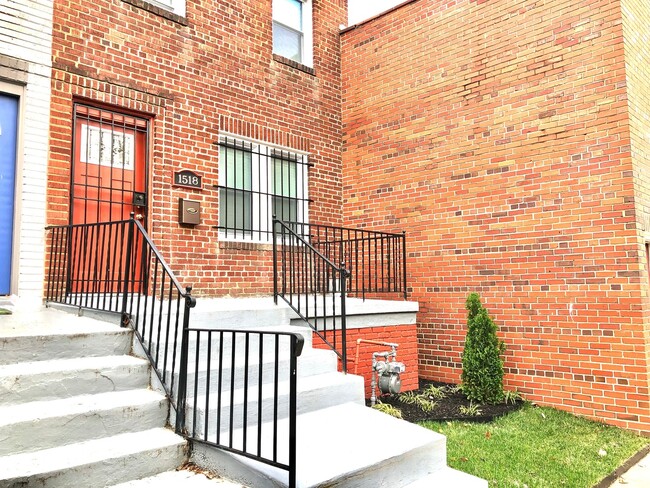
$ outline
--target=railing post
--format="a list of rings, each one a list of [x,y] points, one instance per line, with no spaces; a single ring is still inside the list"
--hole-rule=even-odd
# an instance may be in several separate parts
[[[126,313],[127,307],[130,278],[130,273],[132,265],[132,258],[135,221],[135,215],[132,211],[128,222],[126,250],[126,254],[124,266],[124,277],[122,299],[121,320],[121,324],[124,328],[129,324],[130,320]]]
[[[405,238],[406,231],[402,231],[402,265],[403,287],[404,299],[407,300],[407,285],[406,264],[407,257],[406,246],[406,236]]]
[[[191,296],[192,287],[186,287],[184,314],[182,327],[181,346],[181,354],[179,368],[179,373],[178,390],[176,406],[176,416],[175,429],[176,433],[181,434],[185,429],[185,421],[187,389],[188,354],[189,340],[189,331],[190,311],[196,304],[195,298]]]
[[[297,452],[297,428],[296,424],[297,408],[297,359],[300,355],[302,351],[304,340],[302,336],[297,334],[290,336],[291,343],[290,368],[289,421],[289,472],[289,488],[296,488],[296,476],[297,468],[296,464]]]
[[[273,264],[273,290],[274,302],[277,306],[278,300],[278,279],[277,248],[277,233],[276,226],[278,222],[275,215],[273,215],[272,222],[272,235],[273,243],[272,241]]]
[[[343,373],[347,373],[347,350],[346,317],[346,305],[347,283],[347,279],[350,274],[345,267],[345,263],[341,262],[340,279],[341,305],[340,317],[341,315],[341,343],[342,349],[341,353],[342,371]]]

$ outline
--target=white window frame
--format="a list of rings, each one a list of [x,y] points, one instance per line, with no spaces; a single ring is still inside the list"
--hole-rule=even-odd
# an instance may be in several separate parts
[[[297,63],[313,68],[313,17],[312,0],[296,0],[303,4],[301,9],[302,17],[301,22],[302,24],[302,59]],[[292,30],[296,30],[289,26],[286,26],[281,22],[277,20],[276,13],[279,8],[279,4],[274,0],[273,3],[273,25],[277,23]],[[282,55],[281,53],[277,53],[274,45],[274,53]]]
[[[177,15],[184,17],[186,13],[186,0],[145,0],[146,2],[164,9],[169,11]]]
[[[273,197],[283,197],[280,193],[272,194],[272,188],[274,180],[273,167],[274,162],[273,151],[279,151],[290,156],[295,156],[301,162],[296,162],[296,194],[295,199],[298,203],[296,211],[297,221],[305,224],[309,222],[308,166],[308,153],[294,149],[257,140],[226,132],[221,132],[219,137],[220,159],[222,155],[221,146],[227,140],[235,140],[238,150],[245,150],[250,146],[251,158],[251,186],[249,190],[251,193],[252,231],[235,231],[231,229],[219,229],[219,240],[229,241],[261,243],[272,243],[272,213]],[[221,169],[225,161],[219,160],[219,187],[224,188],[233,188],[227,186],[227,173]],[[221,209],[220,207],[218,221],[221,227]],[[267,161],[262,163],[262,158]]]

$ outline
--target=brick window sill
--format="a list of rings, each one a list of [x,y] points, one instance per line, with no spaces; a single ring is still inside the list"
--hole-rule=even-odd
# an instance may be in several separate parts
[[[153,14],[164,18],[184,26],[187,26],[188,24],[187,18],[176,14],[165,9],[154,5],[150,3],[145,0],[122,0],[123,2],[144,10],[149,12]]]
[[[273,54],[273,58],[276,62],[287,65],[296,69],[304,72],[310,75],[315,76],[315,71],[314,69],[285,57],[277,54]]]

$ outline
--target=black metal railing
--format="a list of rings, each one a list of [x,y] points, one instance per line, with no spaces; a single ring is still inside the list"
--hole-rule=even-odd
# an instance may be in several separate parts
[[[176,432],[194,441],[214,445],[289,471],[290,488],[295,488],[296,470],[296,381],[297,359],[303,347],[303,336],[288,333],[227,331],[190,328],[190,313],[196,302],[190,287],[183,289],[143,227],[132,215],[130,220],[111,222],[48,227],[48,256],[45,298],[47,303],[57,303],[88,309],[120,313],[122,325],[132,328],[164,389],[174,411]]]
[[[290,223],[291,228],[302,237],[331,262],[341,264],[350,274],[347,285],[348,295],[363,298],[376,295],[399,294],[407,299],[406,262],[406,233],[392,233],[315,224]]]
[[[187,330],[187,338],[182,342],[188,345],[188,369],[186,377],[187,387],[180,390],[187,391],[187,436],[195,441],[227,450],[288,471],[289,475],[289,487],[296,487],[296,421],[297,399],[297,359],[303,349],[304,337],[297,333],[283,333],[236,330],[192,329]]]
[[[305,321],[324,343],[339,356],[343,372],[347,372],[346,329],[346,307],[347,285],[349,274],[344,265],[338,266],[319,251],[296,231],[296,224],[289,224],[274,218],[273,251],[274,296],[275,303],[279,296]]]
[[[180,387],[176,384],[182,368],[178,357],[181,350],[180,338],[183,329],[189,327],[190,311],[195,305],[195,300],[191,295],[191,288],[182,287],[139,221],[132,217],[128,220],[108,222],[49,227],[49,262],[47,266],[46,302],[64,304],[86,309],[114,312],[121,314],[122,325],[132,328],[162,385],[179,419],[178,399]]]

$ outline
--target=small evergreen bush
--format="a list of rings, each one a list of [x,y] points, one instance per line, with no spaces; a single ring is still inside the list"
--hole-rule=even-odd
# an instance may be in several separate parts
[[[505,348],[504,343],[497,338],[496,333],[497,329],[496,325],[483,306],[478,293],[472,293],[467,297],[466,306],[468,313],[467,324],[468,328],[462,358],[462,390],[469,400],[477,402],[494,404],[502,402],[504,398],[503,381],[503,362],[501,355]]]

